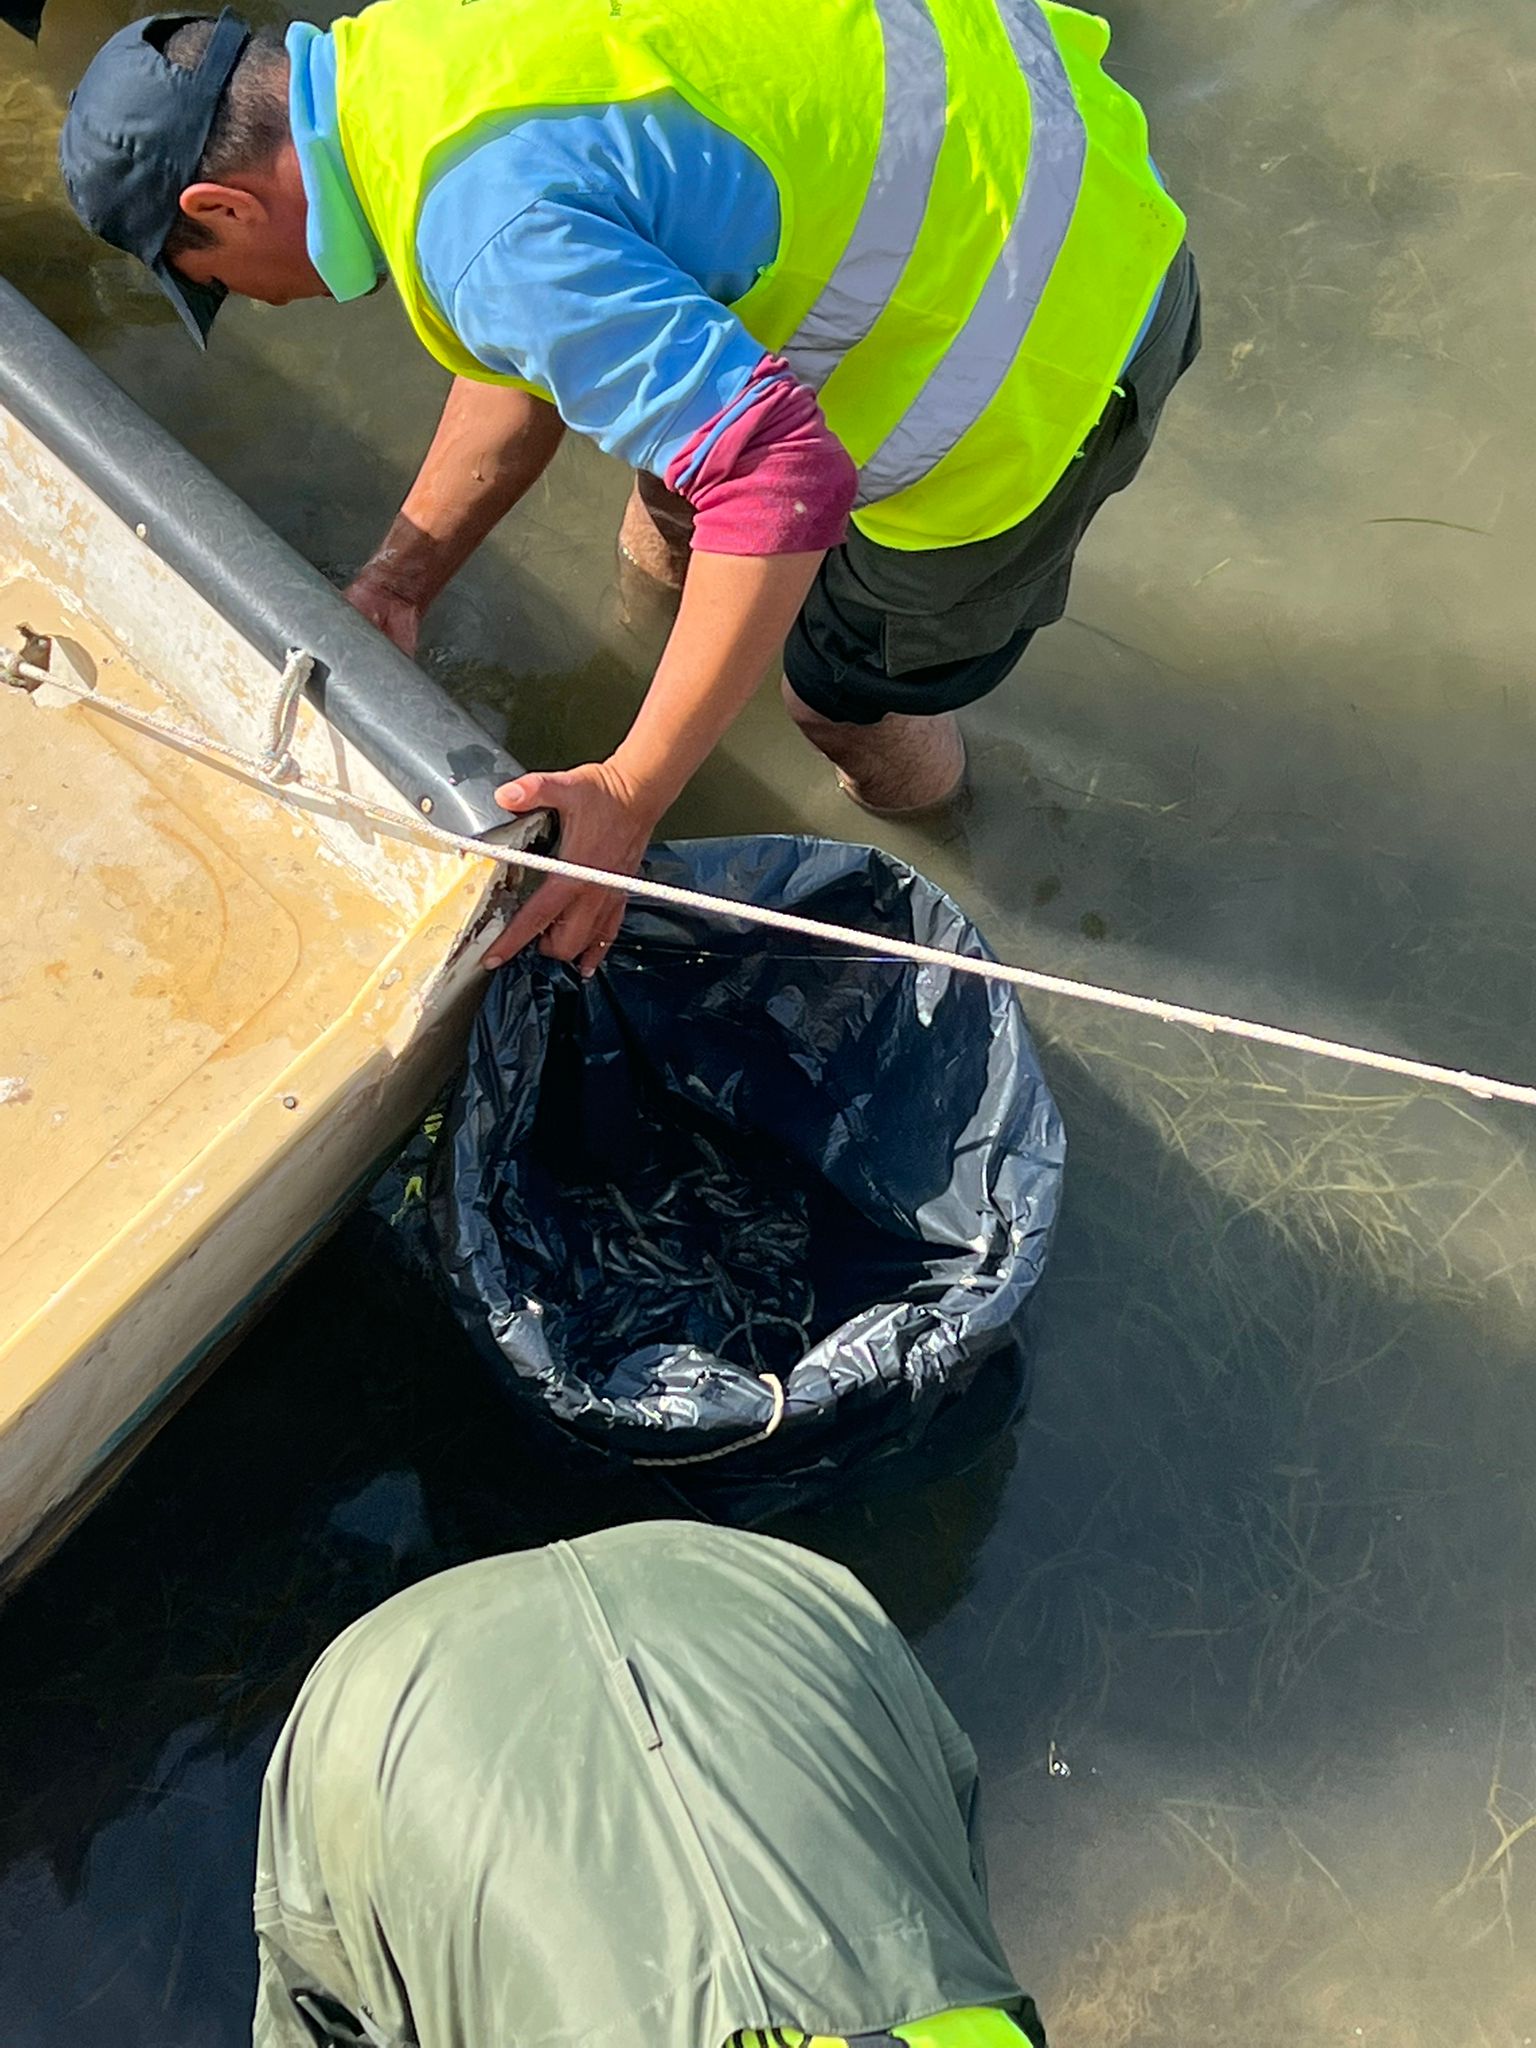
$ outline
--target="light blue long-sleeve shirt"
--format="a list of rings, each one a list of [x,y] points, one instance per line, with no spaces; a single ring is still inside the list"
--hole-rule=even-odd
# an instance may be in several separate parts
[[[417,260],[423,281],[445,323],[488,370],[522,377],[548,390],[568,424],[632,465],[659,473],[706,427],[717,432],[764,387],[747,385],[765,352],[727,308],[774,258],[779,234],[778,197],[772,176],[753,152],[670,93],[637,103],[520,115],[438,172],[426,196],[417,229]],[[373,287],[384,264],[347,175],[337,126],[334,46],[328,34],[298,23],[288,33],[293,126],[309,207],[309,255],[337,299],[355,298]]]
[[[420,274],[441,317],[474,357],[494,373],[518,376],[549,391],[566,423],[633,466],[661,475],[691,441],[690,473],[720,432],[773,388],[753,375],[765,352],[729,310],[775,256],[779,234],[778,194],[769,170],[743,142],[709,122],[675,94],[664,93],[632,103],[519,113],[439,170],[421,207],[416,252]],[[353,299],[374,287],[385,263],[350,182],[339,138],[334,41],[328,33],[299,22],[288,30],[292,125],[307,197],[309,254],[336,299]]]

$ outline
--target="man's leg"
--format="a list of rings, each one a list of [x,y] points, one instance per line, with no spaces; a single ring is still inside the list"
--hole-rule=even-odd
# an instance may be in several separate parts
[[[1152,325],[1085,447],[1039,507],[1017,526],[990,539],[949,549],[903,551],[881,547],[853,528],[842,546],[829,552],[785,647],[784,701],[796,725],[833,764],[846,793],[872,811],[896,814],[931,808],[957,793],[964,780],[964,747],[954,712],[995,689],[1015,667],[1036,631],[1064,615],[1076,548],[1099,507],[1133,480],[1150,446],[1165,400],[1200,348],[1199,291],[1193,261],[1183,250],[1171,266]]]
[[[876,815],[899,816],[924,812],[941,806],[958,794],[965,780],[966,760],[964,740],[953,713],[924,716],[890,713],[871,724],[844,722],[824,717],[798,696],[786,675],[780,683],[785,707],[797,727],[834,766],[840,786],[851,799]]]
[[[683,588],[689,557],[694,516],[691,506],[652,475],[638,470],[618,536],[621,566],[664,591],[678,593]]]
[[[909,554],[877,546],[855,530],[826,560],[785,645],[783,701],[794,724],[833,766],[842,789],[853,801],[879,816],[913,815],[939,808],[958,796],[965,783],[966,749],[955,711],[992,690],[1016,664],[1034,629],[1019,625],[1020,598],[1010,556],[1001,570],[1003,588],[989,597],[981,585],[999,574],[994,543]]]

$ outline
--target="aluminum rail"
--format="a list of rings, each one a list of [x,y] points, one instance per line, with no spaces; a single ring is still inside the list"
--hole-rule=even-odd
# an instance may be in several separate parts
[[[456,833],[510,847],[547,843],[551,821],[546,813],[513,820],[494,803],[494,789],[523,771],[439,685],[357,614],[336,589],[4,280],[0,280],[0,407],[10,412],[228,623],[280,672],[296,647],[314,658],[305,694],[335,730],[380,771],[409,806]]]

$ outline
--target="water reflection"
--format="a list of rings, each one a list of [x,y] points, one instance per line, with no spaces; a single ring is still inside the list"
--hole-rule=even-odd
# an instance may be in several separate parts
[[[1290,1062],[1057,1003],[1035,1014],[1072,1140],[1068,1193],[1028,1427],[965,1479],[791,1530],[856,1563],[909,1629],[980,1744],[991,1790],[994,1903],[1059,2048],[1378,2042],[1397,2048],[1518,2048],[1536,2036],[1536,1670],[1530,1321],[1536,1212],[1529,1116],[1400,1090],[1321,1062]],[[1052,967],[1530,1078],[1532,437],[1536,20],[1514,0],[1361,0],[1349,9],[1205,0],[1174,14],[1130,0],[1114,8],[1121,65],[1152,107],[1160,163],[1190,208],[1206,291],[1207,346],[1136,489],[1095,527],[1065,623],[972,719],[975,792],[943,832],[880,834],[955,889],[1004,951]],[[250,1980],[244,1904],[258,1772],[276,1722],[311,1653],[356,1611],[437,1563],[664,1503],[595,1493],[486,1413],[446,1334],[377,1299],[377,1253],[356,1235],[310,1275],[0,1625],[0,1997],[7,2043],[235,2044]],[[443,383],[388,304],[231,311],[201,365],[138,290],[113,260],[86,263],[57,210],[41,213],[38,124],[101,33],[132,12],[54,0],[40,58],[7,44],[0,96],[0,247],[6,267],[315,561],[344,567],[377,538],[424,442]],[[531,761],[581,759],[621,731],[656,647],[654,625],[621,617],[609,575],[623,477],[572,446],[434,616],[430,660]],[[679,811],[682,828],[862,830],[766,695]]]
[[[0,2005],[7,2048],[135,2041],[162,2048],[240,2041],[254,1984],[248,1913],[256,1793],[268,1750],[305,1670],[338,1629],[396,1589],[448,1564],[616,1519],[671,1510],[671,1502],[638,1486],[577,1483],[557,1456],[510,1429],[456,1337],[385,1264],[370,1224],[359,1219],[285,1298],[255,1336],[149,1450],[121,1488],[6,1611],[0,1642]]]

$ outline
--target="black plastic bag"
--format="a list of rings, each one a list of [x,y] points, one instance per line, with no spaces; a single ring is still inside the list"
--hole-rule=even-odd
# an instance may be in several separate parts
[[[1059,1200],[1065,1140],[1014,993],[978,979],[634,901],[605,968],[592,980],[527,953],[491,981],[432,1169],[431,1226],[457,1315],[510,1394],[603,1454],[648,1465],[704,1513],[741,1522],[846,1496],[874,1479],[916,1481],[967,1456],[1018,1413],[1026,1388],[1027,1307],[1044,1267]],[[991,958],[956,904],[914,870],[876,850],[811,838],[699,841],[654,849],[645,871],[659,880]]]

